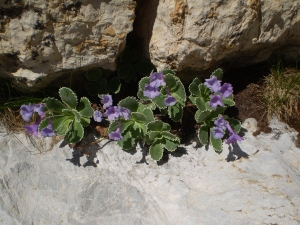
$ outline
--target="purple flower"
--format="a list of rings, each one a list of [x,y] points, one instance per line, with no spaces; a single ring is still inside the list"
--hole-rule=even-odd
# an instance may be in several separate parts
[[[28,105],[22,105],[20,109],[20,113],[24,121],[28,122],[32,115],[34,111],[34,105],[32,105],[31,103]]]
[[[107,110],[106,113],[105,113],[108,118],[108,120],[112,121],[120,116],[120,112],[118,108],[119,107],[114,106],[110,106]]]
[[[228,83],[224,83],[221,87],[219,91],[222,97],[225,98],[229,96],[233,93],[233,89],[232,85]]]
[[[221,86],[221,82],[218,80],[216,76],[213,76],[209,79],[205,79],[206,82],[204,82],[204,85],[210,89],[211,91],[215,93],[219,91]]]
[[[102,95],[102,98],[101,103],[103,104],[103,108],[106,109],[111,106],[112,106],[113,102],[112,97],[111,95]]]
[[[219,127],[214,127],[213,130],[212,134],[214,138],[219,139],[223,138],[224,134],[223,129]]]
[[[149,84],[146,84],[145,87],[144,96],[148,97],[152,99],[160,95],[159,89],[158,87],[154,87]]]
[[[95,110],[93,115],[93,119],[97,122],[101,122],[102,120],[102,113],[100,111],[96,110]]]
[[[40,117],[44,118],[45,117],[44,108],[45,110],[45,105],[43,104],[37,104],[33,105],[34,107],[34,112],[37,112],[38,113]]]
[[[120,113],[123,117],[125,120],[131,119],[130,118],[130,110],[124,107],[118,106],[118,109]]]
[[[240,141],[244,140],[244,139],[235,133],[232,129],[228,122],[227,121],[226,126],[230,134],[230,137],[227,139],[226,144],[235,143],[238,141]]]
[[[166,106],[172,106],[176,104],[176,100],[174,96],[173,98],[173,96],[169,94],[164,100],[165,107]]]
[[[211,95],[210,103],[210,107],[214,109],[215,110],[218,105],[220,106],[224,106],[223,101],[222,103],[222,99],[220,95],[213,95],[212,97]]]
[[[23,126],[23,127],[28,134],[31,134],[38,138],[38,127],[42,119],[43,118],[39,118],[36,122],[36,123],[29,125],[27,125]]]
[[[41,136],[44,137],[49,137],[54,136],[56,135],[53,130],[52,127],[52,122],[51,122],[46,126],[48,127],[43,128],[40,132]]]
[[[150,85],[153,87],[165,86],[166,84],[166,82],[164,80],[164,76],[162,72],[158,73],[155,72],[151,74],[150,77]]]
[[[123,135],[122,137],[120,130],[120,127],[118,127],[115,132],[111,132],[109,135],[109,139],[117,141],[118,140],[119,140],[123,139]]]
[[[218,119],[215,120],[214,123],[217,127],[222,128],[224,131],[226,128],[227,121],[225,120],[224,119],[222,115],[219,115]]]

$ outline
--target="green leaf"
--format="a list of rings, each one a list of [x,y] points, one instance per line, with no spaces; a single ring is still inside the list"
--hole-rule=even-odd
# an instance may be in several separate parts
[[[156,141],[150,146],[150,154],[152,159],[157,161],[161,159],[163,155],[163,151],[162,144],[160,142]]]
[[[216,109],[211,111],[210,115],[205,119],[210,120],[211,120],[217,117],[218,117],[219,114],[223,114],[226,108],[227,107],[217,107]]]
[[[208,88],[202,83],[198,85],[198,87],[200,91],[200,97],[202,97],[205,102],[209,101],[210,99],[211,92],[210,92],[209,88]]]
[[[59,94],[63,102],[68,106],[73,109],[75,109],[77,105],[77,97],[73,91],[69,88],[65,87],[59,89]]]
[[[205,111],[206,109],[205,103],[203,99],[201,98],[196,98],[195,100],[197,108],[202,111]]]
[[[43,119],[40,123],[38,127],[38,130],[39,132],[43,129],[48,126],[50,119],[48,118],[44,118],[46,119]]]
[[[215,150],[215,151],[220,153],[221,151],[222,153],[222,139],[217,139],[212,136],[214,135],[210,135],[210,141],[212,146]],[[212,133],[213,129],[212,127],[210,130],[211,134]]]
[[[189,86],[189,90],[192,95],[199,97],[201,96],[200,93],[199,87],[198,87],[201,82],[198,78],[195,78]]]
[[[223,98],[222,101],[225,105],[231,107],[229,106],[234,106],[235,104],[236,103],[232,100],[227,98]]]
[[[177,84],[174,88],[170,90],[172,95],[179,101],[181,101],[181,105],[182,103],[184,106],[186,99],[186,94],[185,89],[181,81],[179,80],[176,82]]]
[[[72,109],[73,114],[74,112],[74,117],[77,122],[81,122],[80,121],[82,117],[80,113],[75,109]]]
[[[166,74],[164,79],[168,88],[171,89],[175,87],[176,85],[177,84],[175,79],[173,75],[169,74]]]
[[[219,68],[215,70],[212,74],[212,76],[216,76],[218,80],[222,80],[223,72],[221,68]]]
[[[84,133],[84,130],[81,124],[75,120],[74,119],[70,127],[65,136],[65,140],[69,143],[71,144],[79,142],[83,137]]]
[[[61,113],[63,109],[67,108],[64,106],[66,105],[64,105],[58,100],[54,98],[45,98],[42,102],[46,104],[48,110],[52,111],[54,113]]]
[[[62,123],[61,124],[58,128],[56,132],[57,135],[65,135],[68,130],[69,130],[69,124],[74,120],[72,119],[67,119]]]
[[[131,136],[130,132],[126,132],[122,139],[118,141],[118,145],[124,149],[125,150],[129,150],[133,148],[135,144],[135,142],[133,138]]]
[[[54,116],[53,118],[52,129],[55,131],[59,130],[58,129],[63,123],[64,122],[68,119],[70,119],[69,117],[65,116]]]
[[[209,139],[208,140],[209,136],[209,130],[210,130],[208,126],[204,124],[205,125],[202,125],[198,131],[198,136],[200,143],[203,143],[201,144],[205,145],[207,144]]]
[[[135,122],[131,120],[123,120],[123,118],[120,122],[121,125],[120,130],[121,133],[125,132],[129,126],[134,124]],[[117,128],[119,124],[119,122],[120,121],[116,120],[114,121],[113,121],[110,125],[108,129],[108,133],[110,133],[116,131]]]
[[[206,118],[210,115],[211,111],[207,111],[209,110],[205,111],[200,111],[200,112],[198,115],[196,111],[195,118],[196,122],[199,123],[200,123],[206,120]]]
[[[64,109],[63,111],[62,109],[62,113],[64,116],[71,117],[73,120],[75,117],[75,116],[74,112],[70,109]]]
[[[133,120],[134,119],[136,121],[142,122],[146,121],[146,119],[145,115],[141,114],[143,113],[135,112],[131,112],[131,116]]]
[[[235,133],[237,134],[239,133],[241,128],[241,124],[239,120],[233,118],[229,118],[226,120],[230,123],[229,124]]]
[[[139,62],[133,65],[133,68],[139,73],[143,75],[149,75],[154,68],[152,64],[148,62],[144,61],[140,61],[142,62]]]
[[[144,77],[140,80],[139,85],[139,90],[144,91],[145,87],[145,85],[150,83],[150,78],[148,77]]]
[[[82,117],[80,121],[80,122],[83,127],[87,127],[90,123],[90,118]]]
[[[162,95],[160,95],[151,100],[157,105],[157,107],[161,109],[162,108],[166,108],[165,104],[164,103],[164,98],[166,98]]]
[[[191,95],[190,94],[189,98],[192,103],[192,104],[196,105],[196,99],[199,97],[195,97]]]
[[[120,101],[118,105],[119,105],[128,109],[132,112],[137,112],[137,110],[139,106],[139,104],[137,100],[135,99],[137,98],[132,97],[128,97]]]
[[[170,69],[165,69],[161,71],[164,73],[162,74],[167,75],[168,74],[175,75],[175,71],[174,71]]]
[[[149,135],[150,140],[161,139],[162,138],[161,131],[151,131],[148,133]]]
[[[158,121],[151,122],[147,125],[149,130],[152,131],[161,131],[163,127],[163,123],[164,124],[162,121],[156,120]]]
[[[162,131],[161,133],[163,137],[172,141],[179,141],[178,137],[177,136],[173,134],[168,131]]]
[[[183,115],[183,107],[177,102],[175,105],[171,106],[168,107],[168,113],[171,119],[176,122],[180,121]]]
[[[144,123],[148,123],[154,121],[155,119],[154,118],[153,111],[150,109],[146,109],[148,108],[144,109],[142,113],[144,113],[142,114],[146,117],[146,121],[145,119]]]
[[[103,76],[102,71],[96,68],[92,69],[88,71],[87,70],[86,77],[89,81],[98,82],[96,83],[101,83],[101,81],[103,78]]]
[[[165,123],[163,123],[163,126],[161,130],[164,131],[170,131],[171,130],[171,126],[169,124]]]
[[[80,100],[80,102],[78,108],[78,112],[79,112],[81,116],[89,118],[92,117],[94,112],[92,106],[91,108],[91,104],[88,98],[84,97],[83,96]]]
[[[111,92],[114,93],[118,93],[120,91],[121,85],[120,81],[117,77],[113,77],[112,79],[108,81],[108,85],[109,93]]]
[[[172,152],[176,150],[179,144],[180,143],[176,141],[172,141],[170,140],[166,139],[165,138],[164,143],[165,141],[164,146],[167,150]]]

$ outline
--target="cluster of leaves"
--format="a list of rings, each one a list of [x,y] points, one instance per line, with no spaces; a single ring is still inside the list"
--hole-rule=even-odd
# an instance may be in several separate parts
[[[93,115],[93,110],[90,101],[85,97],[81,97],[79,104],[77,98],[76,94],[69,88],[64,87],[59,90],[59,95],[62,101],[60,101],[54,98],[47,98],[42,101],[46,106],[46,116],[41,122],[38,128],[39,131],[48,126],[49,123],[52,123],[52,128],[56,135],[65,135],[65,140],[70,143],[77,143],[83,138],[84,134],[84,128],[90,124],[90,119]]]
[[[145,76],[151,73],[151,72],[155,68],[152,66],[154,65],[149,62],[141,60],[142,57],[140,52],[134,49],[130,49],[129,47],[126,47],[122,52],[119,57],[117,61],[117,64],[118,76],[126,82],[130,82],[132,80],[136,80],[138,74],[145,75]]]

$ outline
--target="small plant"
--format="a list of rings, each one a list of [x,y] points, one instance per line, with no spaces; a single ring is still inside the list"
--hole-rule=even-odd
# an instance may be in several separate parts
[[[168,115],[175,123],[181,121],[183,114],[183,108],[186,104],[186,93],[182,83],[172,70],[164,70],[160,72],[153,72],[147,77],[143,77],[140,81],[137,95],[138,99],[134,97],[127,97],[114,106],[112,96],[107,93],[112,90],[116,90],[120,87],[116,85],[111,86],[106,82],[107,76],[95,69],[88,72],[87,76],[91,83],[87,86],[94,87],[99,86],[95,92],[101,100],[101,105],[93,104],[93,109],[87,98],[83,97],[78,104],[76,95],[71,89],[63,87],[58,91],[62,102],[54,98],[48,98],[44,99],[42,104],[38,105],[21,106],[21,116],[27,121],[35,111],[42,117],[34,124],[29,126],[31,130],[25,127],[26,131],[36,136],[39,131],[42,136],[65,135],[65,140],[70,143],[77,143],[84,137],[84,128],[90,124],[90,118],[93,117],[94,121],[100,122],[104,119],[108,120],[110,124],[107,131],[109,139],[117,141],[118,145],[127,150],[134,148],[138,140],[144,145],[149,145],[149,152],[152,159],[159,160],[162,158],[164,150],[171,151],[175,151],[180,143],[180,139],[175,135],[171,133],[171,126],[155,118],[153,111],[158,108],[164,115]],[[195,115],[195,120],[201,126],[198,132],[199,140],[205,145],[210,143],[217,152],[222,151],[222,138],[227,138],[226,144],[234,143],[243,140],[238,134],[241,127],[240,122],[222,115],[227,107],[234,106],[232,85],[225,83],[221,86],[222,70],[218,68],[205,83],[201,83],[199,79],[195,78],[189,87],[190,93],[189,99],[198,109]],[[114,85],[118,82],[112,82]]]
[[[221,86],[221,81],[223,73],[221,69],[218,69],[212,73],[210,79],[206,79],[206,83],[202,83],[197,77],[193,80],[189,87],[190,94],[189,98],[191,101],[198,109],[195,114],[195,118],[196,122],[200,124],[200,129],[198,131],[198,137],[200,141],[204,146],[210,143],[217,152],[222,152],[222,138],[226,136],[226,129],[229,136],[226,143],[229,144],[234,142],[244,140],[236,134],[240,131],[241,125],[239,121],[222,115],[228,106],[234,106],[235,104],[233,100],[233,90],[231,84],[225,83]]]
[[[262,102],[267,110],[267,117],[269,121],[274,114],[278,119],[287,121],[291,118],[298,116],[297,113],[299,105],[300,93],[300,74],[298,70],[284,69],[280,60],[271,70],[271,75],[264,77],[264,84],[262,90],[259,95],[260,95]]]

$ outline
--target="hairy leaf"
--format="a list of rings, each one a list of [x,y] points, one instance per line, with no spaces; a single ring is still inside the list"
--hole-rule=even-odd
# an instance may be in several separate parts
[[[68,106],[73,109],[75,109],[77,105],[77,97],[75,93],[69,88],[65,87],[59,89],[59,94],[63,102]]]

